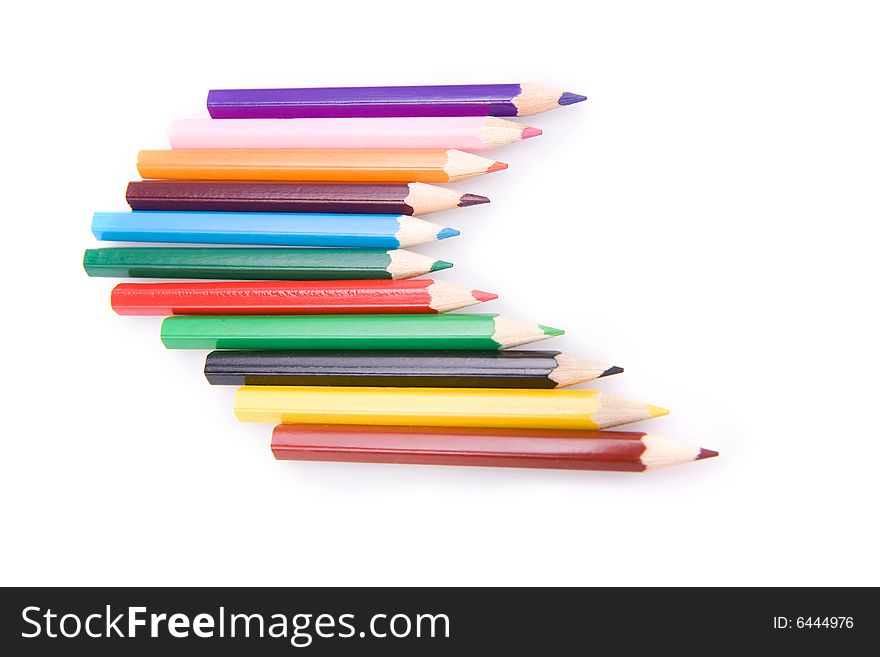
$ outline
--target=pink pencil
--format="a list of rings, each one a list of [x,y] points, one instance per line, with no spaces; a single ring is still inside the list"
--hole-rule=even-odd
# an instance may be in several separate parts
[[[450,117],[444,118],[422,117],[388,118],[371,118],[236,119],[195,119],[174,121],[169,125],[168,136],[173,149],[441,149],[480,150],[503,145],[540,135],[542,130],[510,121],[493,117]]]

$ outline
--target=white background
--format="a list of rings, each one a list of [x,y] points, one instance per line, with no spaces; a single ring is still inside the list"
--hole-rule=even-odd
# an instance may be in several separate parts
[[[17,3],[5,11],[2,40],[3,302],[2,584],[26,585],[640,584],[877,585],[878,399],[877,247],[880,99],[877,5],[852,2],[569,2],[187,3]],[[209,387],[201,373],[204,352],[165,351],[158,338],[159,319],[115,317],[107,301],[113,279],[89,279],[81,269],[82,249],[97,246],[88,229],[92,211],[126,209],[124,191],[140,147],[165,147],[164,128],[173,117],[205,116],[204,97],[211,87],[474,83],[533,81],[589,95],[589,102],[532,118],[545,136],[494,152],[510,169],[456,187],[492,196],[492,205],[434,215],[432,220],[462,229],[462,236],[421,250],[456,262],[443,278],[497,292],[503,299],[483,308],[566,328],[568,335],[542,344],[624,365],[627,374],[600,382],[602,389],[672,409],[672,415],[636,426],[722,451],[719,458],[646,475],[278,462],[269,453],[270,425],[239,425],[231,411],[233,388]]]

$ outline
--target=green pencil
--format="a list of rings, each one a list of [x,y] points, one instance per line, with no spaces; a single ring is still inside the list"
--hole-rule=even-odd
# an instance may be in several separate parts
[[[452,267],[451,263],[404,250],[393,250],[358,248],[157,248],[146,247],[142,248],[106,248],[85,250],[83,265],[89,276],[152,278],[277,280],[350,280],[373,279],[405,279]]]
[[[288,316],[178,316],[166,318],[161,326],[161,338],[166,348],[181,349],[291,349],[314,350],[330,349],[379,350],[421,349],[426,350],[499,350],[562,334],[563,330],[494,314],[446,314],[442,315],[310,315]]]

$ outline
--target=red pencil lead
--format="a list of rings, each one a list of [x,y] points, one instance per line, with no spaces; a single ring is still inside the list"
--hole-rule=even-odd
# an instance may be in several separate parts
[[[715,457],[719,455],[717,451],[701,448],[699,453],[695,460],[698,460]]]
[[[494,300],[498,298],[497,294],[487,292],[475,289],[471,291],[472,296],[479,302],[484,302]]]

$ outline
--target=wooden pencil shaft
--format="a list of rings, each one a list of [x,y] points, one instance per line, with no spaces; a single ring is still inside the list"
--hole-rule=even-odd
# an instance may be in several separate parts
[[[548,376],[557,368],[557,351],[505,350],[480,352],[380,351],[367,352],[351,351],[329,352],[215,351],[207,355],[204,372],[209,382],[216,385],[322,385],[400,387],[553,388],[558,384]]]
[[[276,248],[136,247],[120,247],[85,250],[84,267],[89,276],[147,278],[278,280],[343,280],[409,278],[450,267],[450,263],[403,250],[323,248]]]
[[[143,150],[138,155],[138,171],[143,178],[210,180],[330,182],[403,182],[442,183],[465,179],[506,168],[506,164],[461,151],[436,149],[426,150],[353,150],[287,149],[269,150],[235,149],[194,149],[190,150]]]
[[[480,388],[390,388],[311,386],[245,386],[236,391],[235,412],[239,420],[254,422],[318,424],[343,424],[555,429],[601,429],[646,419],[667,413],[665,409],[630,402],[593,390],[484,389]]]
[[[485,197],[460,192],[422,183],[390,183],[382,184],[360,183],[324,183],[161,180],[144,180],[129,182],[126,194],[127,202],[135,210],[245,212],[277,212],[395,214],[410,215],[427,213],[489,202]]]
[[[647,468],[641,459],[646,449],[641,432],[461,428],[282,424],[275,427],[272,436],[272,451],[277,460],[329,461],[437,465],[537,468],[641,472]]]
[[[161,332],[163,342],[167,348],[213,349],[400,350],[494,350],[562,334],[561,330],[490,314],[464,314],[453,313],[436,315],[308,315],[286,316],[191,316],[169,317],[163,321]],[[515,331],[504,328],[515,321]]]

